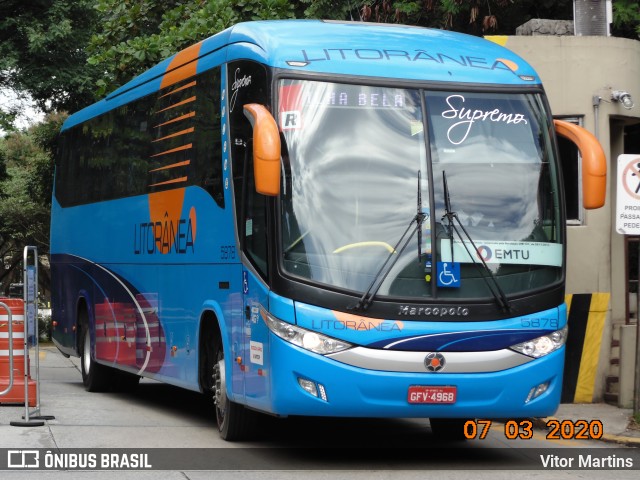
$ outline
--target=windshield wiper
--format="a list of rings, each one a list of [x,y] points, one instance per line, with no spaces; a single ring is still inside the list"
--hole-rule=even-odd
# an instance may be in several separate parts
[[[473,255],[470,251],[464,239],[456,226],[456,222],[475,251],[473,252],[478,252],[478,248],[472,238],[464,227],[460,221],[456,212],[452,211],[449,191],[447,183],[446,173],[443,169],[443,177],[444,203],[445,213],[442,217],[442,220],[447,219],[449,231],[451,252],[451,260],[453,263],[453,235],[450,230],[454,230],[472,261],[478,270],[481,277],[491,292],[500,308],[506,312],[510,312],[511,308],[508,300],[504,292],[501,288],[494,274],[480,255]],[[481,263],[475,261],[476,256],[480,259]],[[481,264],[484,268],[479,268]]]
[[[413,218],[417,220],[419,216],[422,216],[419,221],[417,234],[418,236],[418,263],[420,263],[422,254],[421,250],[422,248],[422,229],[420,227],[425,218],[425,215],[423,211],[422,201],[421,184],[421,172],[419,169],[418,174],[418,178],[417,201],[417,210],[416,217]]]
[[[373,280],[356,305],[348,308],[348,310],[359,311],[364,311],[368,309],[379,289],[407,246],[414,234],[418,231],[418,259],[420,262],[421,248],[421,227],[426,216],[423,211],[422,207],[421,186],[421,172],[418,170],[418,185],[417,212],[396,244],[390,252],[386,259],[374,276]],[[407,235],[414,223],[415,225],[411,233]],[[402,243],[402,248],[398,249]]]

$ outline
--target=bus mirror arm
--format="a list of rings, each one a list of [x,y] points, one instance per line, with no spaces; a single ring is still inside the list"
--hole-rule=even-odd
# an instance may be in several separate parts
[[[583,205],[585,209],[595,209],[605,205],[606,188],[607,163],[605,154],[600,143],[596,137],[585,129],[572,123],[560,120],[554,120],[554,124],[557,134],[567,139],[576,145],[580,152],[582,160],[582,177]]]
[[[253,126],[253,150],[255,185],[256,191],[261,194],[269,196],[277,196],[280,191],[280,163],[281,151],[280,136],[277,124],[274,118],[265,106],[258,104],[248,104],[243,106],[245,115]]]

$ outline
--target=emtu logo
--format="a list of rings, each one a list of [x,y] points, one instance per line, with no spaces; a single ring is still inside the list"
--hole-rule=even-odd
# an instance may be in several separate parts
[[[477,253],[478,257],[487,262],[491,260],[493,254],[492,253],[492,249],[485,245],[482,245],[477,248]]]

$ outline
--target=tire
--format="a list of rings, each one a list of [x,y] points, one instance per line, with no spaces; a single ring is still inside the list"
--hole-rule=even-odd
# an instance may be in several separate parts
[[[112,374],[111,369],[96,362],[91,347],[91,340],[88,321],[88,315],[86,311],[82,311],[79,316],[80,332],[80,341],[79,345],[81,364],[81,369],[83,384],[86,390],[90,392],[102,392],[106,391],[110,388],[112,380]]]
[[[215,349],[215,356],[211,357],[216,359],[212,366],[213,388],[213,398],[218,429],[221,437],[227,441],[237,441],[249,439],[253,436],[255,429],[256,413],[247,409],[243,406],[232,401],[228,397],[226,393],[226,376],[224,360],[224,353],[222,345],[218,343]]]
[[[468,419],[450,418],[429,418],[431,429],[433,434],[437,439],[441,439],[445,441],[463,441],[467,440],[464,430],[464,426]]]

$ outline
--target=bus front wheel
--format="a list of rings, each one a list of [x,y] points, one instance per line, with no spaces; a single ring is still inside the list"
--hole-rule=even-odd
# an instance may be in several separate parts
[[[216,361],[213,370],[214,396],[214,402],[218,429],[222,438],[228,441],[235,441],[249,438],[252,432],[255,413],[248,410],[245,407],[230,400],[226,393],[226,372],[224,360],[224,352],[221,345],[217,348]]]

